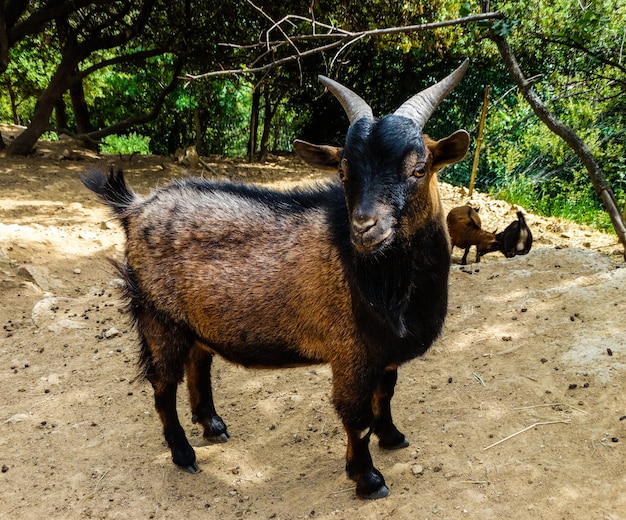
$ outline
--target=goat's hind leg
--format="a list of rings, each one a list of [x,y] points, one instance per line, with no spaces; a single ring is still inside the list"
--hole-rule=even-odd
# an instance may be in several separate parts
[[[466,248],[465,247],[464,253],[462,257],[461,262],[462,265],[466,265],[467,263],[467,259],[470,249],[471,246],[470,246]]]
[[[394,394],[395,387],[397,380],[397,369],[393,368],[386,369],[380,378],[372,400],[372,408],[374,415],[374,433],[379,437],[379,444],[382,448],[389,449],[401,449],[409,446],[409,442],[406,438],[404,434],[399,431],[393,422],[391,410],[391,400]]]
[[[151,382],[154,392],[154,402],[163,426],[163,434],[171,452],[173,462],[183,469],[191,473],[195,473],[199,471],[194,450],[188,441],[177,414],[176,403],[177,387],[183,379],[185,358],[188,354],[193,342],[191,336],[172,324],[168,324],[166,320],[157,316],[156,312],[140,312],[137,318],[137,326],[141,344],[141,363],[143,367],[145,376]]]
[[[226,442],[230,436],[223,420],[217,413],[214,405],[211,378],[211,370],[213,354],[204,349],[197,341],[192,348],[185,367],[193,422],[201,424],[204,428],[203,437],[211,442]]]

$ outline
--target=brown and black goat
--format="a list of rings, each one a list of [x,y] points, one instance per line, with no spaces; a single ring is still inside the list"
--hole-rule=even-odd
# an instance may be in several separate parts
[[[446,316],[450,259],[448,237],[438,190],[436,170],[465,157],[470,137],[462,129],[436,142],[421,132],[435,108],[464,75],[467,62],[449,76],[408,100],[392,114],[377,120],[365,100],[336,82],[320,76],[322,83],[336,96],[349,116],[350,124],[343,149],[296,141],[295,148],[310,164],[340,172],[337,178],[315,188],[281,192],[258,187],[199,179],[175,180],[142,199],[127,187],[121,172],[89,172],[82,182],[108,204],[121,222],[127,236],[125,262],[118,265],[141,346],[140,362],[145,376],[153,386],[155,403],[174,462],[191,473],[198,471],[195,454],[177,417],[176,388],[186,374],[193,420],[203,426],[206,439],[228,440],[228,429],[213,404],[210,369],[214,353],[242,366],[273,368],[325,363],[332,367],[332,401],[347,433],[346,470],[361,497],[380,498],[390,493],[380,472],[374,467],[368,445],[373,432],[384,449],[406,448],[408,441],[393,423],[390,405],[400,365],[424,353],[439,335]]]
[[[481,221],[477,210],[468,205],[454,207],[448,214],[447,219],[447,223],[450,236],[452,249],[456,246],[465,250],[460,264],[466,265],[467,261],[467,257],[471,246],[476,246],[476,262],[480,262],[481,256],[487,253],[500,250],[500,245],[496,237],[495,233],[488,232],[482,229]]]
[[[495,235],[500,247],[501,252],[509,259],[517,255],[525,255],[531,250],[533,239],[531,231],[526,222],[522,212],[518,210],[517,214],[518,220],[511,223],[501,232]]]

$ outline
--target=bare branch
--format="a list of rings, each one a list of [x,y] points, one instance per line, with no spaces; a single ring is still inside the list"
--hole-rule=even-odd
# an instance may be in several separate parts
[[[213,71],[197,75],[186,74],[183,79],[191,81],[210,77],[245,74],[263,72],[285,64],[300,60],[307,57],[348,45],[362,39],[397,34],[411,33],[432,30],[439,28],[490,20],[504,19],[503,14],[496,12],[490,12],[457,19],[406,26],[378,29],[356,32],[348,32],[329,26],[325,26],[334,32],[323,35],[316,34],[295,36],[288,39],[289,43],[296,49],[296,53],[270,62],[262,65],[232,69]],[[293,42],[299,41],[319,39],[320,38],[335,38],[330,43],[304,51],[298,51]],[[297,18],[322,27],[319,22],[298,16]],[[277,45],[286,44],[285,40],[277,43]],[[269,52],[264,53],[263,57],[273,53]],[[265,48],[269,43],[269,39],[264,46]],[[271,28],[277,28],[275,23]]]

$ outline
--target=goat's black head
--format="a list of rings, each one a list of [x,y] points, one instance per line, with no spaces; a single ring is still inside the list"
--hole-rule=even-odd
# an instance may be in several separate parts
[[[412,97],[392,114],[379,119],[374,118],[370,107],[362,98],[333,80],[320,76],[321,80],[342,104],[350,120],[344,148],[312,145],[301,141],[294,143],[296,150],[306,161],[318,167],[337,168],[344,187],[350,222],[351,239],[356,250],[363,254],[373,254],[383,251],[396,241],[410,238],[416,228],[422,226],[428,219],[442,218],[436,175],[437,170],[445,165],[457,162],[465,156],[469,145],[469,135],[461,130],[440,141],[433,141],[422,133],[423,127],[437,106],[460,80],[467,68],[467,61],[445,79]]]

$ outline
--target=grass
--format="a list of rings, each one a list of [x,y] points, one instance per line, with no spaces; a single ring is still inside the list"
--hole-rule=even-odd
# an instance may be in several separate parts
[[[546,182],[541,185],[523,175],[515,178],[508,179],[498,187],[492,190],[491,195],[510,203],[518,205],[539,215],[562,218],[581,224],[588,225],[596,229],[606,232],[615,233],[609,216],[602,206],[591,187],[587,188],[571,185],[564,185],[557,182]]]

